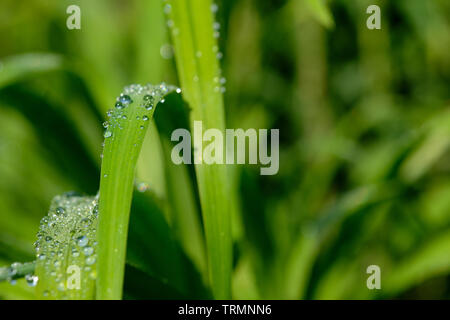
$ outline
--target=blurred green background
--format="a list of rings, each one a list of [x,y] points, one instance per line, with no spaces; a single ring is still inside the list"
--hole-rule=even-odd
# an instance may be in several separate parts
[[[226,82],[225,100],[227,128],[280,128],[280,170],[276,176],[260,176],[258,166],[238,166],[235,177],[239,207],[233,218],[234,249],[233,297],[237,299],[315,299],[450,298],[450,2],[446,0],[218,0],[219,10],[221,63]],[[103,120],[124,86],[133,83],[178,83],[161,0],[106,1],[2,0],[0,4],[0,265],[34,260],[33,244],[40,222],[55,195],[71,190],[94,195],[98,189]],[[132,238],[140,232],[130,228],[129,260],[147,259],[145,266],[130,262],[125,279],[126,298],[193,298],[210,296],[201,279],[205,269],[203,236],[197,196],[193,192],[192,168],[176,167],[161,155],[169,146],[167,121],[179,119],[175,108],[167,107],[155,121],[161,136],[148,137],[138,169],[138,180],[148,182],[149,192],[137,195],[132,215],[148,217],[149,229],[140,231],[143,238]],[[33,291],[21,280],[15,285],[0,282],[0,299],[34,298]],[[366,29],[366,8],[373,3],[381,6],[381,30]],[[81,6],[81,30],[66,29],[67,9],[72,3]],[[382,290],[367,290],[368,265],[380,265]]]

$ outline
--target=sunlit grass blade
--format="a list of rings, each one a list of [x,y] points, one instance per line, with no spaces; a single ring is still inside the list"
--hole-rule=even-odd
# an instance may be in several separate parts
[[[118,97],[114,110],[109,112],[110,118],[106,126],[100,184],[98,240],[99,247],[98,260],[97,299],[120,299],[122,295],[128,225],[134,182],[136,164],[148,126],[149,122],[153,115],[156,104],[162,100],[164,95],[176,88],[164,85],[156,86],[147,85],[143,87],[139,85],[133,85],[126,88],[124,92]]]
[[[189,1],[185,0],[169,0],[166,5],[165,9],[169,17],[168,24],[171,30],[178,73],[185,98],[192,110],[190,116],[192,130],[194,121],[202,121],[204,130],[214,128],[224,132],[225,128],[224,111],[222,89],[220,84],[221,72],[218,60],[220,56],[216,38],[219,32],[214,30],[214,13],[218,7],[210,0]],[[230,293],[232,254],[232,246],[230,221],[229,184],[227,177],[227,167],[219,164],[208,165],[204,164],[195,165],[206,236],[209,268],[209,277],[214,297],[220,299],[230,298]],[[194,148],[194,159],[202,157],[202,151]]]

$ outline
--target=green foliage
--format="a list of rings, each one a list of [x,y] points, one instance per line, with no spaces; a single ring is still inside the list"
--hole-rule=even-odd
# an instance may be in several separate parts
[[[178,73],[185,98],[191,108],[190,116],[191,130],[195,121],[201,121],[204,129],[214,128],[225,132],[224,110],[220,84],[221,72],[217,57],[219,53],[218,44],[214,37],[214,13],[212,9],[213,4],[211,0],[190,1],[182,0],[172,0],[167,2],[165,9],[167,11],[174,47]],[[201,163],[195,165],[206,238],[208,255],[209,275],[214,297],[220,299],[230,298],[231,290],[231,267],[232,263],[231,238],[231,210],[234,206],[230,202],[231,187],[227,174],[228,167],[216,164],[210,165]],[[202,158],[203,150],[194,150],[194,159]]]
[[[103,194],[97,253],[97,284],[92,278],[86,292],[66,295],[55,291],[51,298],[101,298],[150,299],[183,298],[290,299],[312,299],[449,298],[449,251],[450,205],[448,84],[450,79],[448,1],[397,0],[380,2],[383,30],[368,30],[365,25],[367,1],[330,0],[274,1],[220,1],[214,17],[209,0],[133,1],[81,0],[82,30],[69,30],[65,27],[66,9],[71,1],[56,1],[50,4],[29,0],[25,11],[16,9],[16,0],[4,0],[0,5],[2,43],[0,53],[0,266],[11,266],[13,262],[37,262],[38,288],[29,285],[24,277],[34,271],[35,263],[20,264],[12,280],[10,268],[0,268],[0,281],[0,299],[43,299],[44,286],[58,289],[42,262],[38,262],[34,246],[42,218],[55,210],[54,197],[72,189],[86,195]],[[203,120],[205,127],[226,128],[280,128],[280,171],[276,176],[262,177],[255,166],[245,165],[233,167],[178,165],[171,163],[172,130],[190,127],[193,120]],[[130,96],[135,103],[121,110],[130,122],[116,122],[101,154],[106,111],[114,106],[116,94],[128,83],[179,83],[185,101],[173,94],[143,123],[142,95]],[[366,286],[366,266],[377,263],[382,270],[382,291],[369,291]],[[70,246],[72,240],[58,233]]]
[[[109,117],[104,135],[105,139],[101,175],[99,195],[99,229],[98,233],[99,251],[97,294],[97,299],[120,299],[122,294],[129,216],[131,205],[135,174],[137,161],[149,122],[153,115],[156,106],[160,101],[164,102],[164,95],[175,89],[166,85],[156,86],[150,86],[132,85],[125,88],[124,92],[117,98],[115,109],[109,112]]]

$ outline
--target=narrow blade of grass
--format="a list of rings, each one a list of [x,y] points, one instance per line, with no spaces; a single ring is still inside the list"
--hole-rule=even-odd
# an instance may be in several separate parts
[[[110,117],[105,134],[105,141],[101,173],[99,200],[99,212],[98,243],[99,247],[98,260],[97,299],[121,299],[124,274],[127,235],[136,165],[149,122],[152,117],[156,105],[166,93],[176,89],[165,85],[155,86],[148,85],[144,87],[137,85],[133,85],[126,88],[117,100],[114,110],[108,113]]]
[[[183,92],[184,97],[192,109],[190,116],[192,129],[194,121],[202,121],[204,130],[212,128],[225,132],[225,126],[223,102],[220,83],[221,72],[218,60],[219,52],[216,38],[218,34],[214,29],[214,12],[218,6],[210,0],[199,0],[195,1],[181,0],[169,0],[166,5],[165,10],[169,17],[168,24],[170,28],[174,45],[177,68]],[[206,236],[209,268],[209,277],[214,297],[218,299],[225,299],[230,298],[231,269],[232,259],[232,242],[230,226],[229,182],[227,178],[227,167],[219,164],[195,164],[196,172]],[[201,157],[203,150],[194,150],[194,158]]]

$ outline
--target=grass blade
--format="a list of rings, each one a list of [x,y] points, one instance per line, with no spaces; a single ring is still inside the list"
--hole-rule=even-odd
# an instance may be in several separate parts
[[[184,97],[192,109],[190,116],[192,130],[194,121],[202,121],[204,130],[212,128],[225,132],[225,126],[223,100],[220,84],[221,71],[218,60],[219,53],[214,28],[214,12],[217,7],[211,0],[190,1],[186,0],[169,0],[166,5],[165,10],[169,16],[168,24],[171,29],[175,52],[176,62]],[[214,297],[218,299],[226,299],[231,297],[230,288],[232,256],[230,217],[229,192],[229,182],[227,178],[227,167],[219,164],[195,164],[196,172],[206,236],[209,268],[209,277]],[[202,150],[194,150],[194,158],[201,157]]]
[[[98,238],[99,249],[98,260],[97,299],[121,299],[124,274],[127,235],[135,172],[137,161],[149,122],[152,117],[156,104],[162,99],[165,94],[174,89],[165,85],[155,86],[148,85],[144,87],[137,85],[133,85],[126,88],[119,98],[113,111],[109,112],[110,118],[105,134],[105,141],[102,164],[99,197],[99,215]]]

